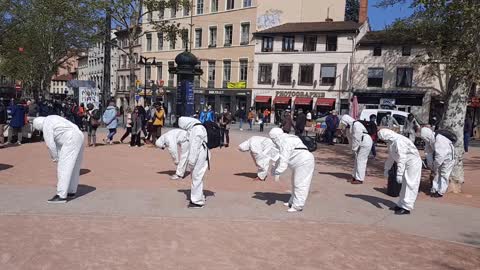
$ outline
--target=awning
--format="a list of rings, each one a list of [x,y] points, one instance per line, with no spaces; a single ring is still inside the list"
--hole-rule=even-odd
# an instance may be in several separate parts
[[[255,98],[255,102],[262,103],[270,103],[271,97],[272,96],[256,96]]]
[[[291,102],[291,97],[277,96],[276,98],[275,96],[274,103],[277,104],[290,104]]]
[[[334,107],[336,100],[337,99],[331,98],[318,98],[316,104],[316,106],[333,107]]]
[[[313,99],[312,98],[304,97],[297,97],[294,102],[295,105],[310,105]]]

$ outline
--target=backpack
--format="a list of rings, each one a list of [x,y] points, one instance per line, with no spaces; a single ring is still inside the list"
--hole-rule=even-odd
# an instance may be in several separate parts
[[[101,123],[100,120],[101,117],[100,112],[98,109],[96,109],[92,111],[90,122],[91,126],[95,128],[100,126]]]
[[[313,152],[316,151],[317,147],[317,144],[314,138],[307,136],[299,136],[299,137],[303,143],[307,148],[309,152]]]
[[[199,123],[194,125],[203,125],[206,130],[207,134],[207,146],[209,149],[213,149],[221,146],[221,137],[220,128],[218,124],[214,122],[213,122],[208,121],[203,124]]]
[[[451,131],[450,130],[442,129],[444,130],[439,130],[435,131],[435,137],[439,134],[447,138],[448,139],[455,145],[458,139],[456,135]]]

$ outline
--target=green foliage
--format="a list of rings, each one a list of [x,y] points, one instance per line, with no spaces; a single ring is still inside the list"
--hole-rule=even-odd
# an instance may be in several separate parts
[[[360,7],[359,0],[347,0],[346,3],[345,16],[345,20],[348,21],[353,21],[358,22],[359,20],[359,9]]]

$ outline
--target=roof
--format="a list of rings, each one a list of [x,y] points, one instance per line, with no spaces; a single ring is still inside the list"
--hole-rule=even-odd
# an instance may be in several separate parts
[[[351,21],[337,21],[327,22],[324,21],[320,22],[309,22],[291,23],[287,23],[277,26],[260,31],[253,34],[256,35],[271,34],[292,33],[307,33],[330,32],[356,32],[360,28],[362,24]]]
[[[397,32],[384,30],[382,31],[373,31],[369,32],[360,40],[359,44],[360,46],[383,45],[406,45],[421,44],[415,37],[401,34]]]

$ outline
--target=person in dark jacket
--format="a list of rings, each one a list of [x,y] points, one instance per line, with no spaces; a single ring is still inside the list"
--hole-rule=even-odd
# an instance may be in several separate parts
[[[472,133],[473,129],[473,122],[471,117],[469,113],[468,112],[465,119],[464,128],[464,151],[467,152],[469,151],[469,145],[470,137]]]
[[[284,132],[285,133],[289,134],[293,125],[293,121],[292,119],[290,110],[286,110],[284,114],[284,116],[282,122],[282,129]]]
[[[335,110],[333,110],[330,115],[329,114],[326,118],[326,126],[327,126],[325,131],[326,133],[326,143],[330,145],[334,145],[334,141],[333,140],[337,129],[338,129],[340,121]]]
[[[300,108],[298,111],[298,114],[296,118],[295,125],[295,135],[300,136],[304,134],[306,123],[306,116],[303,112],[303,109]]]
[[[245,107],[242,106],[240,110],[237,111],[236,116],[239,122],[239,128],[242,132],[243,128],[243,124],[246,120],[247,116],[246,112]]]
[[[134,111],[131,115],[131,140],[130,145],[131,147],[135,146],[140,147],[141,145],[141,134],[143,129],[144,121],[144,115],[142,112],[143,107],[137,106],[139,107],[135,107]]]
[[[367,131],[371,137],[373,142],[372,147],[371,153],[374,158],[376,158],[376,143],[378,139],[378,129],[376,121],[377,120],[377,116],[374,114],[373,114],[369,116],[370,120],[366,128],[367,128]]]
[[[22,130],[25,124],[26,109],[24,105],[22,104],[15,104],[10,107],[10,108],[12,119],[11,117],[10,124],[10,129],[8,135],[8,143],[11,143],[12,139],[13,136],[17,136],[17,144],[21,146],[22,140]]]
[[[7,114],[7,109],[4,103],[4,102],[3,98],[0,98],[0,144],[3,144],[4,142],[4,138],[3,134],[4,130],[4,126],[6,125],[8,117]]]

